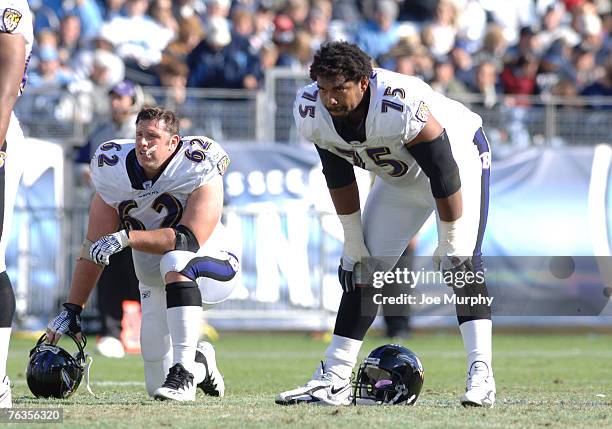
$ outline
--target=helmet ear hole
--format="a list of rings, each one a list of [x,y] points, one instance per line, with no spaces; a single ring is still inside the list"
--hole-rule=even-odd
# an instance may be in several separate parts
[[[77,389],[82,379],[85,366],[85,354],[81,344],[71,335],[67,335],[76,343],[79,350],[73,355],[58,345],[45,344],[46,335],[42,335],[31,352],[26,372],[27,383],[31,392],[37,397],[65,399],[71,396]]]
[[[400,345],[390,344],[375,348],[365,359],[358,371],[354,386],[354,403],[361,404],[399,404],[414,405],[421,391],[424,379],[422,364],[414,352]]]

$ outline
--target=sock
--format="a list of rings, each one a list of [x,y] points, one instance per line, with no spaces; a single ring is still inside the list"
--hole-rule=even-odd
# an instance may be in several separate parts
[[[353,368],[356,364],[359,351],[363,341],[353,339],[333,334],[331,343],[328,347],[325,354],[326,360],[325,365],[325,369],[334,373],[343,379],[347,379],[351,376]]]
[[[468,372],[473,362],[480,361],[485,362],[489,369],[490,375],[493,375],[492,364],[492,322],[488,319],[478,319],[465,322],[459,326],[462,336],[467,357],[467,368]]]
[[[10,280],[6,272],[6,271],[0,273],[0,379],[1,381],[6,374],[6,367],[12,322],[15,312],[15,297]]]
[[[161,361],[144,361],[144,365],[145,383],[147,391],[150,397],[153,397],[154,391],[160,388],[165,381],[172,363],[172,350],[170,350]]]
[[[194,374],[199,372],[195,362],[195,354],[200,334],[203,310],[200,291],[196,283],[192,281],[187,282],[178,282],[170,283],[166,286],[167,300],[167,319],[168,327],[172,343],[173,355],[173,366],[178,363],[181,363],[185,369]]]
[[[6,368],[10,338],[11,331],[11,327],[2,327],[0,330],[0,380],[2,380],[6,374]]]

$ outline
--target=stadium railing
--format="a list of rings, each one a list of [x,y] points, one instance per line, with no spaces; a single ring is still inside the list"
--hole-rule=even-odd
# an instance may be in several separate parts
[[[181,117],[184,134],[204,134],[220,141],[253,141],[291,143],[300,141],[294,123],[292,108],[296,90],[310,81],[306,74],[291,69],[277,68],[266,73],[264,89],[256,91],[233,89],[186,89],[184,101],[179,103],[173,89],[158,87],[145,87],[146,100],[177,110]],[[607,141],[612,120],[612,97],[561,97],[549,95],[521,96],[498,94],[492,104],[480,94],[463,94],[454,98],[464,103],[481,115],[491,143],[519,148],[531,145],[562,145],[571,144],[588,145]],[[98,99],[90,92],[71,92],[64,89],[42,90],[29,88],[18,101],[16,111],[26,135],[77,146],[84,144],[90,132],[101,122],[108,120],[108,104]]]

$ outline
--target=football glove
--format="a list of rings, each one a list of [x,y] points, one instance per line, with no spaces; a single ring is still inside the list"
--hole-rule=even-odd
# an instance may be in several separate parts
[[[359,273],[358,267],[363,258],[370,258],[370,253],[365,244],[364,239],[361,221],[361,211],[360,210],[348,215],[339,215],[338,217],[343,226],[344,236],[344,241],[343,252],[338,269],[338,275],[341,286],[344,292],[350,292],[355,290],[355,283],[359,281]]]
[[[47,327],[47,337],[50,343],[55,344],[64,333],[69,332],[76,335],[81,333],[81,319],[80,314],[82,310],[81,306],[71,303],[63,303],[64,310],[60,314],[50,321]]]
[[[445,271],[454,269],[462,265],[465,260],[472,256],[473,250],[473,245],[471,240],[466,237],[466,229],[462,224],[464,218],[460,218],[450,222],[440,221],[438,225],[438,245],[433,254],[433,266],[435,270],[440,270]]]
[[[121,251],[123,249],[129,245],[129,238],[127,230],[121,230],[121,231],[103,236],[100,239],[93,243],[89,250],[91,259],[99,265],[105,266],[109,264],[110,256]]]

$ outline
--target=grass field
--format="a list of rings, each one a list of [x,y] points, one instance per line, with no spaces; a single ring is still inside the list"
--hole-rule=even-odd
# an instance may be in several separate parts
[[[415,407],[391,406],[329,408],[312,406],[283,407],[274,404],[275,393],[302,384],[309,378],[323,354],[326,344],[305,334],[222,334],[216,344],[218,364],[225,377],[227,389],[225,398],[204,397],[199,391],[196,403],[181,404],[151,401],[145,394],[140,356],[132,356],[118,360],[95,356],[91,372],[93,389],[100,399],[88,395],[83,382],[76,395],[65,401],[34,399],[25,382],[26,355],[34,340],[13,339],[9,359],[9,375],[14,382],[13,395],[15,408],[59,406],[64,408],[63,427],[86,428],[180,428],[325,427],[379,427],[554,428],[612,428],[612,337],[604,335],[575,335],[571,336],[537,335],[532,336],[498,335],[494,337],[494,364],[499,400],[494,409],[461,408],[458,400],[465,386],[465,359],[459,335],[437,335],[417,336],[404,343],[419,355],[425,368],[425,385]],[[362,355],[384,342],[383,338],[369,337],[362,349]],[[27,424],[17,424],[21,429]]]

